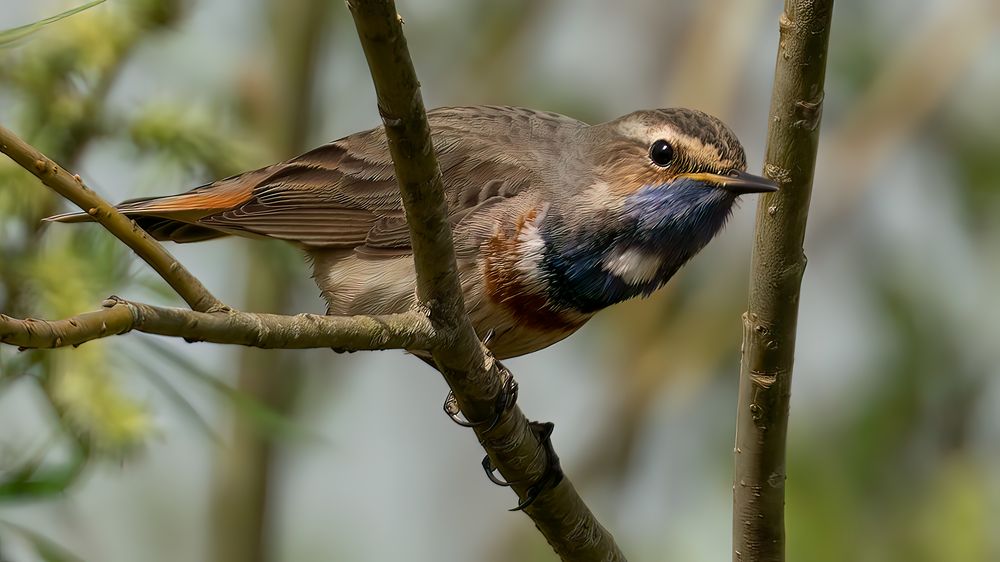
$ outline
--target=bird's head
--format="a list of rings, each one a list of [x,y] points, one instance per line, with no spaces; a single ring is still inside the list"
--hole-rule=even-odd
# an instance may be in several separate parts
[[[552,270],[565,279],[565,299],[572,307],[592,311],[625,299],[651,292],[666,282],[688,259],[703,248],[723,227],[739,195],[778,190],[773,181],[746,173],[746,156],[738,139],[723,122],[703,112],[687,109],[660,109],[634,112],[620,118],[581,130],[580,157],[590,165],[580,193],[575,194],[572,211],[552,229]]]
[[[721,120],[700,111],[681,108],[636,111],[612,121],[589,128],[586,133],[590,138],[586,145],[593,151],[589,156],[595,163],[601,180],[608,185],[601,187],[611,192],[617,199],[626,201],[635,196],[643,198],[654,192],[661,198],[677,201],[711,200],[731,204],[737,196],[752,193],[777,191],[777,185],[768,179],[746,173],[746,158],[744,150],[736,136]]]

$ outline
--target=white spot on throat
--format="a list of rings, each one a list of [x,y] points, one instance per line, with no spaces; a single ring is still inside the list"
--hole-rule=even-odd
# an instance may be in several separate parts
[[[663,256],[632,247],[628,247],[611,253],[603,262],[603,269],[608,272],[618,277],[628,284],[636,285],[646,283],[654,279],[663,263]]]

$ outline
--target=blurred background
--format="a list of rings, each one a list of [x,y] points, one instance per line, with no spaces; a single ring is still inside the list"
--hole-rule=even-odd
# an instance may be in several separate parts
[[[1000,100],[1000,5],[993,0],[838,2],[831,39],[821,146],[809,231],[790,425],[787,494],[788,559],[795,561],[999,561],[1000,555]],[[323,350],[280,352],[184,343],[135,334],[67,350],[22,352],[0,346],[0,560],[120,561],[553,560],[553,555],[526,516],[505,512],[516,503],[511,491],[488,484],[478,463],[482,453],[471,432],[455,427],[440,411],[447,389],[436,372],[399,352],[336,354]],[[327,0],[112,0],[19,39],[0,41],[0,121],[114,200],[173,192],[291,156],[311,147],[378,124],[372,84],[344,4]],[[620,304],[553,348],[508,362],[521,385],[520,403],[530,418],[555,421],[554,442],[569,476],[632,560],[729,560],[732,461],[739,352],[755,201],[745,201],[724,233],[651,300]],[[721,116],[744,141],[752,169],[761,169],[781,3],[775,0],[626,0],[397,0],[428,107],[492,103],[529,106],[600,122],[642,107],[692,106]],[[109,293],[171,306],[184,304],[113,238],[95,226],[42,225],[38,219],[70,207],[6,159],[0,159],[0,312],[53,319],[96,308]],[[301,255],[280,243],[228,239],[169,248],[222,299],[245,310],[291,312],[324,310]],[[0,0],[0,30],[28,24],[75,6],[65,0]]]

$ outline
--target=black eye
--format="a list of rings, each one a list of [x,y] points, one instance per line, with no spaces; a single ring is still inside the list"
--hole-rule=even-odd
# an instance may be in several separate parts
[[[649,155],[650,159],[658,166],[665,167],[669,165],[674,156],[674,150],[670,143],[662,139],[656,141],[651,145]]]

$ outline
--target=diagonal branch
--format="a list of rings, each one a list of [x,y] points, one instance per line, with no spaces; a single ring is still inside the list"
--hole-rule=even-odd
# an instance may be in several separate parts
[[[402,31],[402,21],[392,0],[347,0],[369,65],[410,229],[417,279],[417,297],[430,309],[430,321],[446,343],[433,349],[434,359],[468,419],[485,420],[493,418],[501,385],[500,369],[480,343],[467,316],[458,277],[441,176],[433,148],[419,85]],[[553,488],[548,488],[525,510],[556,552],[565,560],[625,560],[609,532],[602,527],[565,477]],[[492,462],[523,499],[530,484],[544,478],[548,454],[516,405],[504,414],[500,423],[491,429],[475,429]]]
[[[47,186],[78,206],[134,251],[137,255],[152,267],[194,310],[205,312],[224,309],[225,305],[210,293],[207,288],[154,239],[92,190],[85,186],[79,176],[72,175],[49,158],[4,127],[0,126],[0,150],[22,167],[35,175]]]
[[[274,349],[332,348],[339,351],[402,349],[427,349],[434,345],[436,335],[426,315],[418,311],[380,316],[326,316],[310,314],[286,315],[238,312],[230,309],[209,313],[153,306],[112,297],[105,302],[103,309],[56,321],[29,319],[16,319],[0,314],[0,343],[27,348],[53,348],[78,345],[92,340],[133,331],[183,338],[190,342],[200,341]]]
[[[48,158],[0,126],[0,150],[62,196],[74,202],[145,260],[194,310],[162,308],[110,298],[104,309],[60,321],[20,320],[0,315],[0,342],[26,347],[61,347],[133,330],[200,341],[280,348],[327,347],[348,350],[399,348],[430,351],[468,419],[488,420],[495,416],[502,389],[501,368],[478,340],[466,313],[458,276],[441,180],[418,84],[392,0],[349,0],[379,97],[379,103],[411,231],[418,282],[417,294],[429,313],[417,312],[379,317],[287,316],[234,312],[218,300],[170,254],[138,226]],[[526,511],[557,553],[566,560],[625,560],[609,532],[602,527],[565,477],[555,485],[544,489]],[[491,428],[476,427],[476,432],[490,459],[520,497],[525,498],[531,485],[549,476],[549,450],[515,405]]]
[[[735,450],[733,534],[733,561],[779,562],[784,560],[784,515],[785,453],[791,380],[800,287],[806,263],[803,244],[818,144],[828,41],[834,0],[787,0],[780,21],[780,34],[764,172],[782,185],[781,192],[763,195],[758,206],[748,309],[743,318],[744,329]]]

